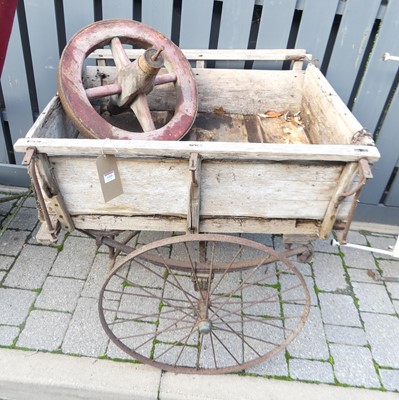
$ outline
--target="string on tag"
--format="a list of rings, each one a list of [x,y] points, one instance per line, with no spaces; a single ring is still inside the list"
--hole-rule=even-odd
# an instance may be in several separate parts
[[[108,140],[109,142],[110,138],[107,137],[104,141],[101,146],[101,152],[102,156],[104,156],[105,158],[106,154],[104,152],[104,147],[106,144]],[[114,144],[113,143],[113,148],[115,152],[115,153],[119,153],[118,149],[116,148]]]

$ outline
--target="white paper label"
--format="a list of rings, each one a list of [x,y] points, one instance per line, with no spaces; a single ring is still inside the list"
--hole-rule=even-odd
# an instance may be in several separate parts
[[[107,183],[108,183],[116,179],[115,173],[114,171],[110,171],[103,175],[104,177],[104,182]]]

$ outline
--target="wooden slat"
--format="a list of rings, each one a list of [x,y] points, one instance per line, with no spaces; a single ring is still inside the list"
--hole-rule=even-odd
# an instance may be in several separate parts
[[[220,49],[216,50],[212,49],[180,49],[188,60],[230,60],[228,61],[242,60],[246,61],[251,60],[274,61],[295,60],[300,60],[311,56],[303,49],[248,49]],[[108,49],[98,49],[89,55],[88,58],[101,59],[113,59],[112,52]],[[145,51],[141,49],[127,49],[126,53],[130,59],[135,59],[140,55]]]
[[[277,1],[273,0],[264,0],[256,45],[256,49],[269,48],[284,49],[287,45],[296,4],[296,0]],[[282,69],[282,62],[266,62],[256,61],[253,65],[253,69]]]
[[[399,54],[399,1],[389,1],[386,12],[382,21],[370,59],[359,90],[356,97],[353,109],[353,113],[359,120],[365,126],[372,132],[375,130],[382,112],[384,108],[398,69],[398,63],[393,61],[387,62],[382,61],[382,54],[388,52],[394,55]]]
[[[207,49],[209,45],[212,17],[212,13],[214,1],[212,0],[182,0],[182,11],[180,31],[180,36],[179,47],[183,48],[202,49]]]
[[[327,78],[344,102],[347,103],[351,94],[364,54],[368,41],[371,32],[380,6],[381,0],[370,0],[365,8],[363,0],[351,0],[347,1],[329,64],[327,74]]]
[[[54,2],[49,2],[46,0],[37,0],[34,2],[26,2],[25,4],[30,46],[32,57],[32,62],[36,84],[36,89],[39,107],[40,111],[44,109],[57,90],[57,72],[59,56],[56,22],[54,16],[55,15]],[[42,23],[45,19],[46,23]]]
[[[79,31],[84,27],[89,24],[94,22],[94,10],[92,1],[79,1],[77,5],[76,0],[64,0],[63,3],[65,20],[66,38],[68,42],[73,35]]]
[[[160,32],[164,35],[169,38],[171,37],[172,27],[173,0],[146,0],[142,2],[142,22],[150,26]]]
[[[361,198],[362,202],[370,204],[378,204],[380,201],[384,193],[392,173],[397,164],[399,151],[398,129],[399,123],[399,90],[397,89],[382,127],[377,140],[377,146],[381,153],[381,160],[371,169],[374,177],[372,181],[367,184],[363,191]],[[392,201],[394,197],[388,197],[388,204],[395,205],[395,201]]]
[[[19,28],[18,18],[15,17],[9,43],[8,50],[3,69],[1,80],[3,93],[7,109],[7,116],[11,134],[11,138],[14,143],[19,138],[24,137],[26,133],[29,129],[33,122],[32,111],[27,80]],[[22,154],[16,154],[16,162],[19,164],[22,160]]]
[[[249,36],[251,27],[253,11],[255,2],[254,0],[223,0],[222,14],[220,24],[218,43],[218,49],[229,49],[233,48],[244,49],[248,48]],[[219,68],[244,68],[244,62],[217,62],[216,65]]]
[[[111,0],[102,0],[103,19],[114,19],[118,18],[127,19],[133,19],[133,9],[132,0],[117,0],[119,1]]]
[[[317,59],[322,63],[324,56],[330,33],[331,27],[333,23],[339,0],[306,0],[303,11],[295,47],[305,48]]]
[[[374,146],[336,145],[308,145],[304,144],[296,145],[257,143],[198,142],[175,142],[108,140],[82,139],[52,139],[30,138],[28,139],[20,139],[14,144],[15,151],[24,152],[30,147],[35,147],[40,151],[50,155],[91,156],[97,156],[101,154],[116,154],[122,156],[178,158],[189,158],[190,153],[194,151],[199,152],[203,158],[212,159],[237,159],[260,160],[288,161],[292,160],[311,161],[338,161],[347,162],[356,161],[362,158],[367,158],[370,164],[379,160],[379,152]]]

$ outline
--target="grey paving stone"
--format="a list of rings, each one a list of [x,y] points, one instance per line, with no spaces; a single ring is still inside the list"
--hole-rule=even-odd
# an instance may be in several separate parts
[[[313,269],[315,277],[315,282],[318,289],[326,291],[331,291],[342,290],[347,289],[347,284],[345,276],[345,272],[343,267],[341,257],[331,254],[315,253],[313,261]]]
[[[372,357],[369,349],[364,347],[351,346],[339,344],[331,344],[330,347],[331,354],[334,360],[334,367],[335,375],[338,381],[343,384],[347,384],[353,386],[359,386],[371,388],[379,388],[380,384],[372,359]]]
[[[297,262],[293,259],[289,259],[292,263],[302,275],[308,276],[312,276],[313,274],[312,268],[310,264],[306,263],[301,263]],[[284,272],[294,274],[294,272],[281,262],[276,262],[278,270]]]
[[[8,270],[12,267],[11,266],[15,260],[15,258],[14,257],[4,256],[0,256],[0,270]]]
[[[399,300],[394,300],[392,301],[397,314],[399,314]]]
[[[162,232],[146,231],[142,231],[139,236],[138,239],[138,243],[143,245],[144,244],[152,243],[152,242],[166,238],[170,237],[172,236],[172,232]]]
[[[49,276],[46,280],[44,284],[41,292],[36,300],[35,307],[45,309],[69,312],[73,312],[77,304],[78,298],[85,282],[75,279],[55,277]]]
[[[318,307],[311,307],[310,310],[309,316],[303,328],[295,339],[288,345],[287,349],[290,355],[297,358],[325,360],[329,359],[329,354],[323,327],[320,311]],[[302,307],[290,304],[283,304],[284,316],[287,317],[296,316],[300,315]],[[286,319],[285,324],[287,328],[294,329],[297,325],[299,319]]]
[[[26,198],[26,199],[23,204],[23,207],[34,208],[36,209],[37,207],[37,202],[34,196]]]
[[[382,383],[385,389],[392,391],[399,391],[399,370],[391,370],[381,369],[380,367],[379,371]]]
[[[369,252],[363,250],[346,247],[341,247],[341,250],[344,254],[344,264],[353,268],[366,269],[376,269],[376,264],[373,255]]]
[[[0,324],[11,325],[18,325],[22,324],[25,320],[29,313],[30,308],[34,301],[36,297],[36,293],[31,291],[15,289],[4,288],[0,288]]]
[[[35,228],[32,232],[30,238],[29,236],[28,243],[31,244],[40,244],[36,239],[36,237],[41,225],[41,223],[38,223]],[[51,247],[59,246],[62,244],[65,237],[66,232],[61,230],[58,237],[56,241],[49,246]]]
[[[0,285],[2,281],[7,272],[5,271],[0,271]]]
[[[382,271],[382,275],[385,277],[399,277],[399,260],[378,260],[379,267],[380,267]]]
[[[334,343],[352,345],[363,346],[368,344],[366,335],[365,331],[361,328],[332,325],[325,324],[324,328],[326,335],[328,341]]]
[[[317,240],[313,241],[314,251],[318,252],[329,253],[338,254],[339,252],[339,247],[337,246],[333,246],[331,243],[333,236],[331,235],[328,239],[322,240]]]
[[[81,279],[86,279],[92,265],[97,249],[94,240],[90,239],[74,237],[70,236],[65,240],[63,250],[58,255],[50,272],[51,275],[56,276],[69,277]]]
[[[32,231],[35,227],[38,222],[37,211],[32,208],[21,207],[17,214],[15,215],[10,224],[9,227],[13,229],[17,229],[21,230]]]
[[[391,298],[395,299],[399,299],[399,283],[386,282],[386,286],[389,293],[391,297]]]
[[[370,343],[373,356],[376,362],[381,366],[396,368],[399,368],[399,334],[398,336],[399,328],[399,318],[395,316],[384,315],[382,314],[362,313],[362,318],[364,322],[365,329],[369,343]]]
[[[281,286],[281,296],[284,302],[290,302],[300,304],[305,304],[305,293],[301,284],[300,286],[300,282],[296,275],[290,274],[281,274],[279,279]],[[315,292],[313,278],[310,276],[303,276],[310,295],[310,305],[318,305],[318,301],[317,296]]]
[[[9,201],[1,203],[0,204],[0,214],[5,215],[7,215],[11,210],[17,202],[17,200],[11,200],[13,201]],[[3,197],[5,197],[7,195],[1,194],[0,193],[0,198]]]
[[[359,300],[359,309],[362,311],[374,312],[391,314],[396,312],[384,286],[383,285],[379,285],[364,283],[352,282],[353,288],[356,296]]]
[[[109,271],[108,270],[108,255],[104,254],[97,254],[95,258],[88,276],[85,282],[84,287],[80,296],[98,298],[101,288]]]
[[[108,343],[108,337],[105,333],[101,325],[98,314],[97,305],[97,300],[90,298],[80,298],[64,339],[62,346],[62,352],[67,353],[78,354],[88,356],[97,357],[105,354]]]
[[[304,380],[317,382],[330,383],[334,383],[334,376],[333,369],[331,364],[327,362],[316,361],[310,360],[294,359],[290,359],[289,362],[290,372],[290,376],[294,379]]]
[[[17,338],[21,330],[17,327],[8,326],[4,326],[0,325],[0,346],[11,346],[16,338]]]
[[[21,347],[39,350],[53,351],[59,348],[68,326],[71,317],[72,316],[66,313],[47,311],[37,310],[33,310],[30,314],[16,344],[17,347]]]
[[[367,245],[367,237],[363,233],[358,231],[350,230],[347,237],[347,242],[350,243],[362,245]]]
[[[6,230],[3,235],[0,239],[0,254],[14,256],[18,255],[30,232],[22,231]]]
[[[241,235],[241,237],[260,243],[272,248],[273,248],[273,237],[272,235],[262,234],[257,234],[245,233]]]
[[[370,243],[371,247],[383,250],[391,250],[393,249],[389,246],[394,246],[396,242],[396,238],[393,236],[382,236],[368,235],[367,238]],[[390,259],[394,260],[394,258],[387,255],[385,255],[375,252],[377,253],[373,253],[377,258]]]
[[[32,289],[41,288],[52,266],[57,254],[57,250],[49,247],[39,246],[27,245],[21,252],[5,280],[4,285],[19,288]]]
[[[287,377],[288,375],[288,367],[287,362],[285,356],[285,351],[283,350],[277,354],[266,361],[253,367],[246,369],[246,372],[255,374],[260,375]]]
[[[366,269],[360,269],[349,267],[348,266],[347,271],[348,273],[351,281],[356,282],[360,282],[374,284],[382,285],[384,283],[377,281],[373,280],[368,274]]]
[[[346,326],[361,327],[361,323],[358,311],[351,296],[339,294],[327,293],[319,293],[319,298],[322,317],[325,324],[341,325]]]

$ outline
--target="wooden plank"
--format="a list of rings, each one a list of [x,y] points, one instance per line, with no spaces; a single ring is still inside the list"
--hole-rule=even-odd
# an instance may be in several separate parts
[[[286,47],[287,45],[296,4],[296,0],[277,1],[273,0],[264,0],[256,45],[257,49],[273,48],[282,49]],[[253,69],[272,69],[281,70],[283,62],[266,62],[256,61],[253,65]]]
[[[94,10],[92,1],[80,1],[77,7],[76,0],[64,0],[63,2],[65,22],[66,36],[67,41],[69,41],[73,35],[79,31],[84,27],[89,24],[94,22]]]
[[[223,0],[222,14],[220,24],[218,43],[218,49],[231,49],[233,48],[244,49],[248,48],[249,38],[255,1],[256,0]],[[216,62],[216,68],[244,68],[244,63],[242,62]]]
[[[397,136],[399,121],[399,90],[397,89],[380,132],[376,143],[378,148],[381,153],[381,158],[377,165],[373,166],[372,171],[374,177],[366,186],[363,191],[361,198],[362,202],[370,204],[379,204],[380,201],[384,193],[392,173],[397,163],[399,151],[399,142]],[[388,197],[388,204],[393,205],[390,201]]]
[[[246,61],[251,60],[272,61],[297,60],[305,59],[309,54],[303,49],[223,49],[181,49],[182,52],[188,60],[229,60],[233,61],[238,60],[242,60]],[[101,59],[113,59],[112,52],[108,49],[98,49],[89,55],[88,58]],[[135,59],[145,51],[141,49],[127,49],[126,53],[131,60]]]
[[[382,20],[376,41],[371,54],[361,85],[357,94],[353,108],[353,112],[360,122],[372,132],[375,130],[386,103],[388,96],[397,73],[398,67],[396,62],[386,62],[382,61],[382,54],[388,52],[394,55],[399,54],[399,1],[390,1],[387,5],[387,10]]]
[[[306,71],[304,84],[301,114],[308,131],[312,143],[328,144],[350,144],[355,133],[361,131],[363,127],[352,114],[336,93],[328,82],[317,68],[310,64]]]
[[[173,4],[173,0],[147,0],[142,2],[142,22],[150,26],[160,32],[168,38],[171,38],[172,26]]]
[[[298,160],[303,161],[333,161],[350,162],[365,158],[371,163],[378,161],[380,157],[378,150],[373,146],[341,145],[308,145],[304,144],[294,145],[259,143],[233,143],[211,142],[176,142],[109,140],[83,139],[53,139],[29,138],[27,139],[20,139],[14,144],[15,151],[24,152],[30,147],[36,147],[39,151],[52,155],[89,156],[97,156],[101,154],[119,154],[120,156],[145,157],[182,158],[188,159],[191,152],[195,151],[200,153],[203,158],[212,159],[238,159],[284,161]]]
[[[120,0],[116,1],[112,0],[102,0],[103,19],[119,19],[117,18],[126,19],[133,19],[133,7],[132,0]]]
[[[11,133],[11,138],[13,143],[19,138],[24,137],[26,133],[29,129],[33,122],[32,110],[31,106],[29,90],[24,63],[24,59],[20,34],[19,29],[19,24],[17,15],[14,20],[13,28],[11,33],[8,50],[3,69],[1,80],[4,99],[7,106],[7,117]],[[18,165],[22,160],[22,154],[16,154],[16,161]]]
[[[49,2],[46,0],[36,0],[34,1],[29,1],[25,3],[27,23],[29,35],[29,42],[31,50],[34,75],[36,83],[36,91],[40,111],[44,109],[57,90],[57,72],[59,56],[56,21],[54,17],[55,13],[54,2]],[[46,23],[42,24],[45,19]]]
[[[305,48],[312,54],[315,59],[318,59],[321,65],[323,60],[329,37],[330,32],[338,6],[339,0],[306,0],[303,11],[295,47]]]
[[[370,0],[365,8],[363,0],[352,0],[347,1],[329,64],[326,76],[343,101],[347,103],[351,94],[364,54],[381,2],[380,0]]]
[[[211,69],[193,69],[194,75],[196,80],[198,92],[198,112],[212,112],[217,109],[221,112],[243,114],[251,114],[264,113],[269,110],[279,111],[285,113],[289,111],[295,113],[300,110],[304,72],[300,71],[220,70]],[[176,102],[174,84],[164,84],[156,87],[148,97],[150,109],[155,110],[174,110]],[[107,76],[102,81],[104,85],[113,82],[116,72],[114,67],[87,67],[86,87],[95,87],[101,85],[99,76]],[[251,96],[245,95],[250,92]],[[234,81],[234,85],[230,84]]]
[[[180,33],[179,47],[183,48],[200,49],[207,49],[209,45],[212,19],[212,15],[214,0],[201,0],[200,2],[197,0],[182,0],[182,11]]]

